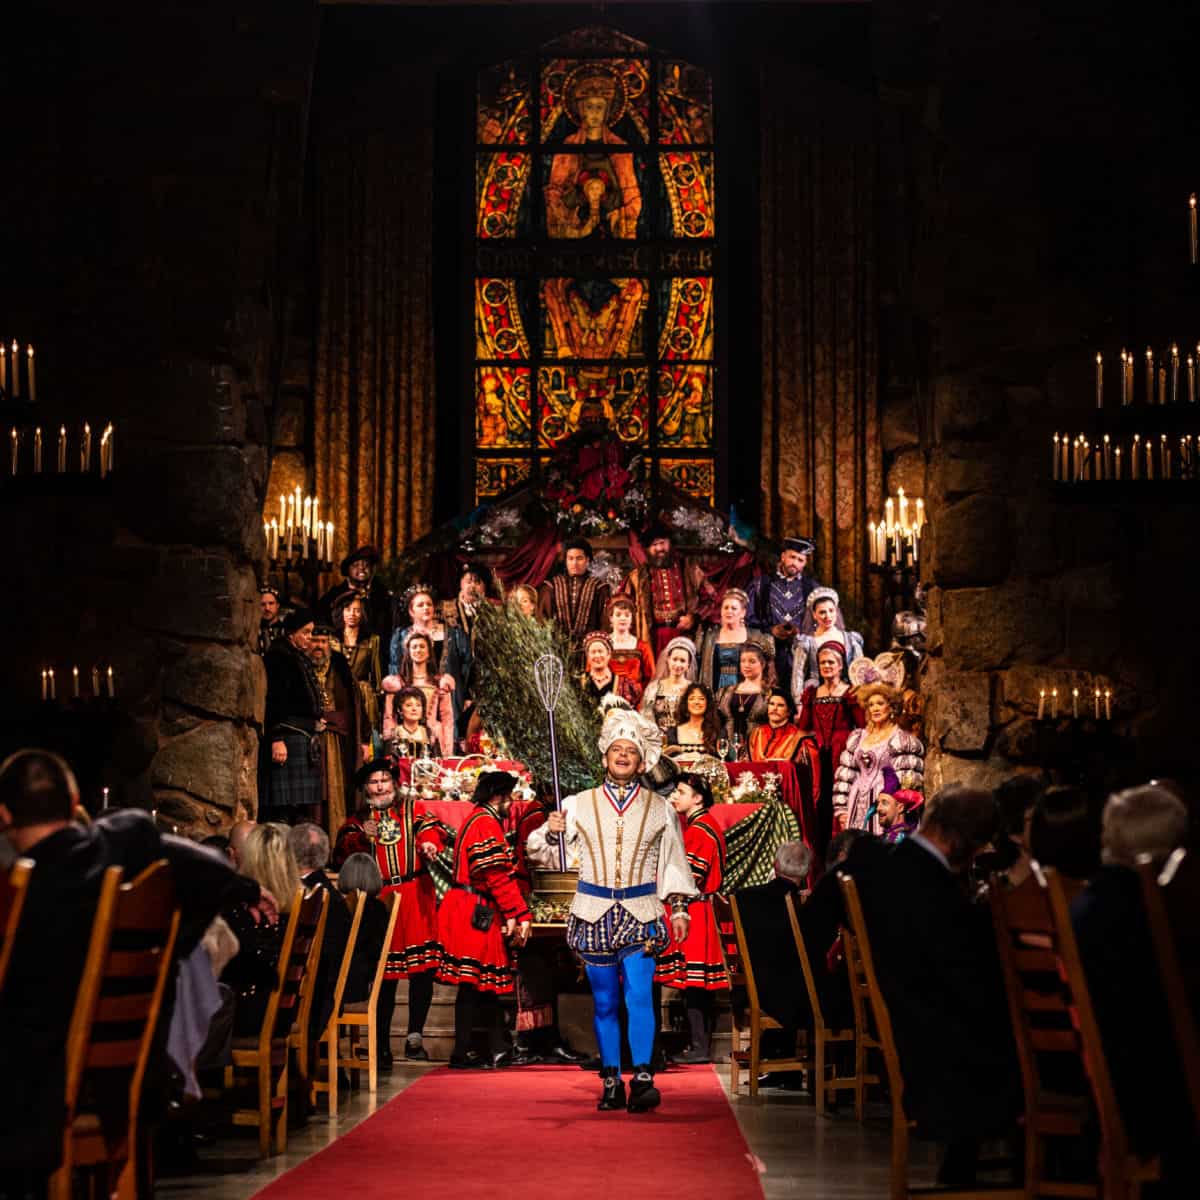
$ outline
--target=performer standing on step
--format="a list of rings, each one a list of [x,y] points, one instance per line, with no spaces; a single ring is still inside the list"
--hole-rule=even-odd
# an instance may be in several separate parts
[[[378,861],[384,885],[381,897],[398,891],[400,907],[377,1006],[380,1064],[386,1069],[391,1067],[390,1030],[399,979],[407,977],[409,984],[409,1015],[405,1057],[411,1060],[429,1060],[423,1044],[423,1029],[432,1001],[434,974],[441,956],[437,936],[437,895],[425,862],[445,846],[440,824],[421,802],[398,794],[395,787],[397,768],[388,760],[376,759],[362,767],[355,778],[366,804],[347,820],[337,835],[332,864],[337,870],[352,853],[364,852]]]
[[[688,901],[697,895],[677,816],[665,799],[641,784],[638,777],[658,764],[663,736],[656,723],[630,710],[614,706],[606,715],[598,741],[606,772],[602,785],[565,798],[562,811],[550,814],[545,825],[533,831],[526,844],[530,860],[556,870],[561,837],[566,838],[569,859],[579,863],[579,880],[568,920],[567,942],[584,961],[594,998],[596,1035],[600,1050],[603,1089],[599,1110],[647,1111],[661,1103],[650,1068],[656,1027],[652,985],[656,955],[669,944],[662,902],[670,904],[673,940],[682,944],[689,930]],[[623,990],[628,1016],[628,1038],[635,1068],[627,1103],[621,1073],[620,997]]]
[[[774,639],[776,677],[786,685],[791,678],[795,640],[802,630],[807,612],[807,601],[818,582],[804,572],[816,547],[811,539],[800,537],[785,537],[775,573],[758,575],[749,586],[750,608],[747,621],[750,627],[771,635]]]
[[[516,879],[514,858],[503,828],[518,778],[507,772],[491,771],[480,774],[472,797],[475,807],[455,837],[451,889],[444,899],[439,915],[439,933],[444,955],[436,976],[441,982],[459,987],[455,1009],[455,1046],[449,1064],[452,1068],[493,1068],[511,1065],[511,1057],[504,1048],[503,1020],[498,996],[513,992],[515,976],[513,949],[523,944],[529,933],[532,918]],[[487,1030],[489,1057],[482,1057],[471,1049],[471,1035],[477,1025]]]
[[[702,775],[688,772],[680,775],[669,801],[682,822],[684,847],[700,895],[689,904],[690,925],[683,946],[672,946],[660,956],[655,982],[683,990],[690,1038],[689,1048],[675,1059],[681,1063],[711,1063],[711,1039],[714,1013],[713,994],[729,987],[717,926],[707,897],[721,890],[726,860],[726,837],[710,812],[714,800],[710,784]]]

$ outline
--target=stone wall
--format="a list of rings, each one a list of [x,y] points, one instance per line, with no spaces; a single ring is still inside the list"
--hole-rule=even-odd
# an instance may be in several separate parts
[[[1186,696],[1198,662],[1178,560],[1189,540],[1190,510],[1125,493],[1101,504],[1087,491],[1068,496],[1050,485],[1049,448],[1055,430],[1090,428],[1092,355],[1100,348],[1112,362],[1122,346],[1186,339],[1194,313],[1183,265],[1186,185],[1170,148],[1195,106],[1174,96],[1170,73],[1148,89],[1122,78],[1118,66],[1143,35],[1129,15],[1105,4],[1088,13],[1093,36],[1082,40],[1068,14],[1047,15],[1042,5],[877,5],[875,42],[881,101],[883,227],[895,235],[884,247],[886,366],[884,433],[889,488],[926,496],[931,525],[925,540],[929,651],[920,688],[927,695],[928,786],[960,779],[991,784],[1014,772],[1053,764],[1064,780],[1085,769],[1097,784],[1186,770]],[[1081,690],[1081,713],[1091,718],[1094,688],[1114,690],[1114,720],[1100,738],[1071,742],[1071,690]],[[1039,688],[1060,690],[1060,721],[1052,732],[1035,726]],[[1153,168],[1124,172],[1122,147]]]

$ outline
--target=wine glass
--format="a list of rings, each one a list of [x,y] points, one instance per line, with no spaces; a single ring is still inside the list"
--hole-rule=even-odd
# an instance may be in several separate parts
[[[727,761],[730,747],[729,740],[723,736],[717,740],[717,751],[719,756],[723,761]]]
[[[734,761],[741,761],[742,739],[740,734],[735,733],[732,738],[731,743],[731,747]]]

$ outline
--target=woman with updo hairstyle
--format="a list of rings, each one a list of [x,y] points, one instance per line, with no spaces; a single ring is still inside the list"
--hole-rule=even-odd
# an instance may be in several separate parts
[[[615,695],[632,707],[634,703],[634,692],[628,680],[616,672],[612,664],[612,645],[608,635],[598,631],[592,631],[585,635],[582,642],[585,669],[580,678],[580,687],[584,698],[598,709],[607,695]]]
[[[791,687],[793,697],[797,699],[807,685],[821,683],[818,659],[819,652],[824,645],[831,642],[840,646],[843,659],[843,674],[864,652],[864,642],[861,633],[846,629],[840,606],[840,597],[835,589],[821,586],[814,589],[808,597],[800,634],[795,640]]]
[[[663,754],[673,757],[695,757],[701,755],[716,756],[718,740],[721,736],[721,726],[714,698],[707,688],[701,682],[692,682],[684,689],[677,706],[674,724],[666,732]]]
[[[819,682],[806,684],[797,700],[798,707],[797,724],[800,729],[815,736],[819,763],[816,805],[817,830],[814,846],[824,849],[833,833],[833,789],[835,772],[850,734],[865,723],[865,717],[855,697],[855,692],[844,678],[846,669],[845,648],[838,640],[827,640],[817,652]]]
[[[627,596],[619,595],[610,600],[606,610],[606,618],[612,650],[611,666],[613,671],[627,680],[632,697],[630,703],[636,707],[640,702],[644,689],[653,676],[655,669],[654,653],[648,643],[639,639],[633,631],[635,616],[634,602]]]
[[[716,693],[722,688],[735,686],[739,681],[740,652],[743,645],[750,643],[759,646],[768,660],[773,657],[773,642],[770,635],[748,628],[745,621],[750,601],[745,591],[732,587],[724,593],[721,600],[719,624],[705,631],[700,648],[700,668],[698,678]]]
[[[747,749],[752,732],[767,721],[767,693],[773,683],[772,660],[758,644],[747,642],[739,648],[738,682],[734,685],[720,690],[716,697],[718,712],[725,736],[732,743],[737,742],[740,750]]]
[[[682,945],[674,943],[660,955],[654,982],[683,990],[689,1030],[689,1047],[677,1060],[686,1063],[710,1063],[715,993],[728,987],[719,934],[709,897],[723,888],[727,844],[721,827],[712,814],[713,797],[709,781],[699,773],[685,772],[679,776],[669,802],[682,823],[685,850],[699,894],[688,905],[690,919],[687,936]]]
[[[654,675],[643,692],[640,705],[642,715],[652,718],[664,732],[674,724],[679,700],[686,686],[696,678],[697,655],[694,643],[688,638],[680,636],[671,639],[660,654]]]
[[[896,723],[902,697],[896,689],[883,682],[871,682],[857,688],[857,699],[866,716],[866,726],[851,733],[840,757],[833,787],[833,816],[835,831],[862,828],[879,836],[882,831],[873,810],[878,796],[884,787],[883,770],[886,766],[895,773],[901,788],[923,793],[923,743]]]

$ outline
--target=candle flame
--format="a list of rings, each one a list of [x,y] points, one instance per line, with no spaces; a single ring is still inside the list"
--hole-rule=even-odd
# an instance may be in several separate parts
[[[1102,364],[1102,355],[1099,351],[1096,354],[1096,361],[1098,367]]]
[[[1196,193],[1191,193],[1189,197],[1189,207],[1194,210],[1197,205],[1197,197]]]

